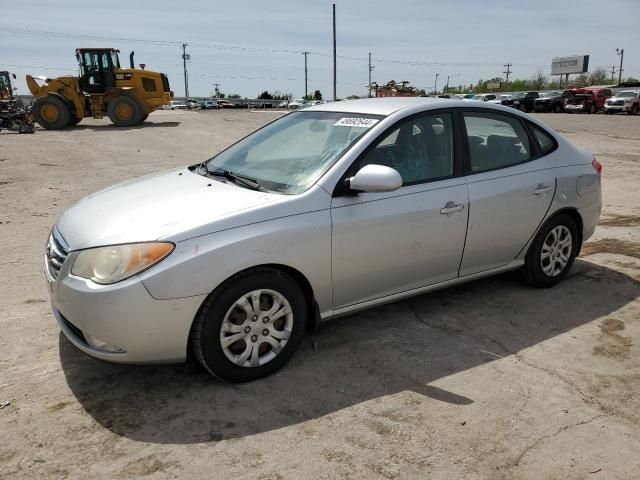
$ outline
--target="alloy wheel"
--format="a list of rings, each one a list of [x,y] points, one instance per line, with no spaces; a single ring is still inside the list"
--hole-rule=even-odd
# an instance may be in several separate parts
[[[563,272],[570,260],[573,246],[572,241],[572,236],[570,231],[565,225],[558,225],[551,230],[543,242],[540,259],[542,269],[545,274],[550,277],[554,277]]]
[[[265,289],[251,291],[243,295],[234,302],[227,312],[221,324],[219,339],[224,355],[233,363],[242,367],[256,367],[264,365],[274,359],[282,350],[287,343],[291,335],[294,321],[292,308],[287,299],[281,294],[273,290]]]

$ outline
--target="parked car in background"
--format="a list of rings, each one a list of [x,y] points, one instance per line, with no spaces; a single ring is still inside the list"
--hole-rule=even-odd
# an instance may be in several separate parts
[[[483,94],[476,94],[474,95],[470,98],[466,98],[463,100],[479,101],[486,102],[491,100],[495,100],[497,99],[497,95],[492,93],[485,93]]]
[[[289,102],[286,100],[282,101],[277,105],[277,108],[287,108]]]
[[[186,102],[186,105],[188,109],[190,109],[199,108],[200,104],[197,100],[192,99],[188,99]]]
[[[550,112],[559,113],[564,111],[565,101],[574,96],[571,91],[566,90],[564,91],[544,92],[540,93],[539,97],[534,100],[533,105],[533,111],[538,112]]]
[[[577,93],[566,100],[564,109],[566,113],[595,113],[598,109],[596,103],[596,95],[592,92],[587,92],[583,93]]]
[[[492,100],[488,100],[489,103],[498,104],[506,104],[503,102],[507,102],[513,96],[510,94],[504,94],[500,95],[497,95],[496,99]]]
[[[235,104],[227,100],[217,100],[217,108],[225,109],[230,108],[235,108]]]
[[[460,99],[465,100],[470,100],[477,94],[473,93],[469,93],[465,94],[462,94],[460,97]]]
[[[605,100],[604,109],[606,113],[611,114],[618,112],[626,112],[634,115],[640,113],[640,90],[627,90],[618,92],[612,97]]]
[[[577,93],[582,93],[591,94],[594,96],[593,101],[595,105],[596,111],[603,110],[605,103],[608,98],[612,97],[612,93],[609,88],[589,87],[585,87],[582,89],[577,89]]]
[[[278,118],[202,163],[138,178],[89,196],[65,210],[50,232],[43,260],[54,319],[70,342],[88,355],[118,363],[164,363],[185,361],[189,352],[213,375],[231,382],[250,381],[274,373],[292,357],[308,328],[328,319],[511,270],[519,270],[527,284],[547,289],[565,279],[582,245],[595,231],[601,211],[601,165],[592,154],[576,147],[540,121],[524,113],[486,102],[473,104],[443,99],[395,97],[338,102],[306,108]]]
[[[162,109],[167,110],[187,109],[187,105],[179,101],[175,100],[174,101],[170,101],[169,103],[162,106]]]
[[[302,99],[295,99],[291,101],[288,104],[287,108],[292,109],[296,109],[301,108],[305,106],[305,101]]]
[[[502,102],[502,105],[509,106],[517,109],[522,111],[529,112],[533,110],[534,101],[539,97],[539,93],[536,91],[532,91],[530,92],[518,92],[511,95],[510,98]]]
[[[216,109],[218,106],[217,102],[214,100],[205,100],[200,104],[200,108],[203,109]]]

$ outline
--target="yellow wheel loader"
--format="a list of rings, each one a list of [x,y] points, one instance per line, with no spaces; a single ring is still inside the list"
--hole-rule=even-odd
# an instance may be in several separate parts
[[[80,69],[80,76],[65,76],[52,79],[27,75],[26,80],[28,87],[35,99],[32,110],[35,120],[43,127],[49,129],[60,129],[77,124],[82,118],[89,117],[100,119],[107,115],[115,125],[124,127],[137,125],[144,121],[150,113],[170,101],[174,94],[170,89],[167,76],[161,73],[145,70],[143,63],[140,69],[135,68],[133,60],[134,51],[130,56],[130,68],[121,68],[117,50],[100,48],[85,48],[75,50]]]

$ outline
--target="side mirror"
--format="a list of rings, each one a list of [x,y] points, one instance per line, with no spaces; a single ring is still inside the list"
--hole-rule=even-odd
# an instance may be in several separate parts
[[[370,164],[363,167],[354,176],[349,179],[349,186],[351,190],[365,192],[388,192],[398,190],[402,185],[402,179],[399,173],[395,169],[381,165]]]
[[[17,78],[15,73],[13,73],[12,76],[15,81]]]

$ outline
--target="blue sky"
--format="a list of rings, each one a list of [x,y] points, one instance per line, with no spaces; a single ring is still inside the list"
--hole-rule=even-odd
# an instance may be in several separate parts
[[[121,63],[128,63],[128,52],[136,50],[136,63],[147,63],[147,68],[167,73],[176,96],[184,95],[180,42],[190,43],[190,94],[200,96],[209,95],[217,81],[223,91],[253,98],[262,90],[290,92],[297,98],[304,93],[304,50],[309,51],[309,91],[320,89],[327,99],[332,95],[332,66],[331,1],[312,0],[220,0],[212,2],[152,0],[147,2],[114,0],[107,2],[0,0],[0,68],[17,73],[19,93],[27,93],[24,75],[28,73],[52,76],[75,73],[75,47],[110,46],[121,49]],[[454,1],[408,0],[397,2],[374,0],[337,0],[338,96],[366,93],[368,51],[373,53],[373,81],[406,80],[421,88],[433,88],[436,73],[440,89],[449,74],[451,85],[466,84],[502,75],[504,63],[511,62],[515,78],[528,78],[539,69],[548,74],[552,57],[576,54],[591,54],[590,67],[610,67],[619,63],[616,47],[625,49],[623,76],[640,77],[640,0],[535,0]],[[393,62],[397,61],[422,62],[415,64]]]

